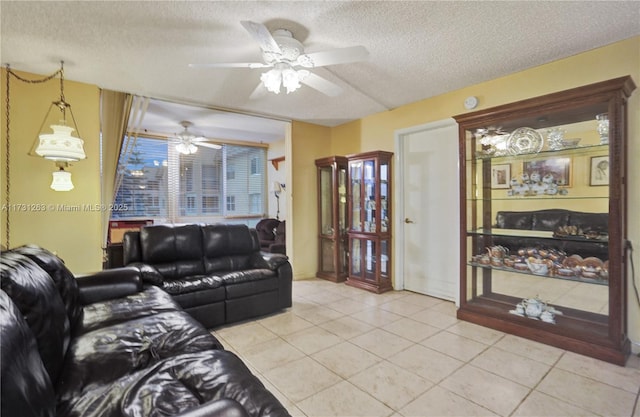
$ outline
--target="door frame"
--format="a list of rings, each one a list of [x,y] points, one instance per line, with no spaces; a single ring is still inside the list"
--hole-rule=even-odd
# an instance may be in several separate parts
[[[394,131],[394,176],[396,185],[393,192],[394,210],[393,209],[394,235],[394,248],[393,253],[395,261],[393,275],[394,275],[393,284],[394,289],[399,290],[405,290],[404,275],[404,241],[405,235],[403,215],[404,213],[404,196],[405,162],[404,158],[405,146],[405,140],[408,135],[424,131],[437,129],[454,126],[458,126],[454,118],[448,118],[437,121],[401,129]],[[457,288],[455,294],[455,304],[459,307],[459,280],[457,280]]]

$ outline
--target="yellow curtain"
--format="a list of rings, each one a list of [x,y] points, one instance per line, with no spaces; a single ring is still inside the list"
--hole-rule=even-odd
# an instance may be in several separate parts
[[[130,94],[103,89],[101,93],[101,199],[104,209],[102,213],[103,250],[107,245],[109,223],[111,212],[109,208],[113,203],[115,196],[115,187],[118,168],[118,161],[124,137],[127,129],[133,98]]]

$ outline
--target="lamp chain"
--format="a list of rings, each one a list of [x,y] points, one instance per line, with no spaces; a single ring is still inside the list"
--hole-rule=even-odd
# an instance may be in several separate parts
[[[63,61],[61,61],[61,68],[52,74],[41,79],[30,80],[20,76],[11,70],[8,63],[6,67],[6,105],[5,109],[6,125],[5,163],[6,192],[5,201],[6,220],[5,231],[5,243],[8,250],[10,247],[10,215],[11,211],[10,202],[10,191],[11,187],[10,176],[10,129],[10,75],[21,81],[30,84],[37,84],[46,82],[54,78],[59,75],[61,76],[61,99],[64,103],[63,82]]]
[[[6,248],[10,249],[10,215],[11,211],[10,208],[10,168],[9,164],[10,156],[10,101],[10,69],[7,64],[6,87],[6,98],[5,96],[6,104],[5,110],[6,122],[6,141],[5,158],[6,156],[5,166],[6,196],[5,194],[6,212],[6,219],[5,232]]]

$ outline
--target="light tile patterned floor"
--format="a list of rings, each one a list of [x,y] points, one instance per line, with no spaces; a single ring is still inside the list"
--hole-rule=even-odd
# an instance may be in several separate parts
[[[632,356],[624,368],[469,323],[457,320],[453,303],[405,291],[396,291],[378,295],[344,285],[316,279],[294,282],[294,306],[286,311],[256,320],[220,328],[213,332],[228,350],[234,351],[295,416],[494,416],[640,416],[640,358]]]

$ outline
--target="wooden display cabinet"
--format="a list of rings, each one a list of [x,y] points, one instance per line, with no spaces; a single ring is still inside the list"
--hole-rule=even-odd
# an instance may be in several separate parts
[[[349,171],[348,204],[349,274],[346,283],[351,286],[365,289],[376,293],[381,293],[392,289],[391,272],[391,167],[392,153],[381,151],[374,151],[365,153],[347,156]]]
[[[458,318],[617,364],[623,365],[630,351],[626,325],[627,303],[627,205],[625,188],[627,172],[627,100],[636,86],[630,77],[623,77],[457,116],[460,136],[461,253],[460,304],[457,314]],[[594,212],[605,219],[603,230],[594,233],[589,224],[574,228],[560,226],[549,229],[516,225],[498,227],[497,213],[562,209],[589,218]],[[518,245],[504,252],[503,241]],[[535,267],[534,263],[544,263],[544,268]],[[604,174],[598,170],[601,166],[608,170]],[[572,253],[563,252],[572,247]]]
[[[318,269],[315,276],[335,282],[342,282],[346,280],[347,274],[347,235],[346,231],[347,181],[347,158],[340,156],[333,156],[316,160],[317,174],[318,206]]]

